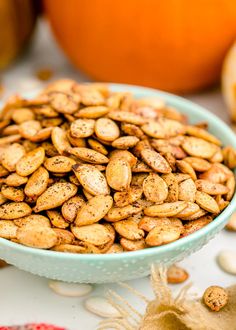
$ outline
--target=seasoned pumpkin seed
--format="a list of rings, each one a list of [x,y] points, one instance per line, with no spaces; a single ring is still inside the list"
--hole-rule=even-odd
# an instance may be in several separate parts
[[[109,230],[104,225],[100,224],[90,224],[92,225],[87,225],[79,227],[72,226],[71,229],[76,238],[86,243],[94,244],[96,246],[102,245],[107,243],[110,241],[110,237]]]
[[[113,200],[111,196],[107,196],[99,195],[88,200],[88,202],[81,207],[78,212],[75,220],[75,224],[76,226],[80,226],[89,225],[97,222],[103,218],[111,208],[113,203]]]
[[[146,161],[147,165],[151,167],[154,171],[162,173],[169,173],[171,172],[171,168],[170,166],[163,156],[157,152],[153,150],[147,149],[143,149],[141,152],[141,156],[145,163]]]
[[[134,240],[138,240],[144,237],[144,231],[138,227],[137,223],[135,221],[131,220],[122,220],[114,223],[114,227],[117,232],[123,237],[127,239]]]
[[[115,190],[120,191],[124,191],[128,189],[130,185],[132,177],[131,169],[130,165],[127,160],[116,158],[111,158],[106,168],[106,177],[108,185]]]
[[[137,204],[132,204],[134,205],[129,205],[122,207],[112,207],[104,218],[108,221],[110,222],[114,222],[125,219],[135,214],[139,213],[142,209],[142,207],[141,206]]]
[[[149,216],[158,217],[170,217],[175,216],[185,208],[187,207],[187,203],[183,201],[178,201],[176,202],[168,203],[164,203],[160,205],[155,204],[157,205],[150,206],[145,209],[144,210],[144,214]]]
[[[71,123],[70,131],[72,136],[72,137],[79,138],[83,138],[91,136],[94,132],[95,121],[92,119],[78,119]]]
[[[101,164],[108,163],[109,159],[104,155],[101,153],[91,149],[87,148],[79,147],[81,148],[76,147],[78,148],[69,148],[68,147],[67,152],[75,156],[81,160],[89,163],[96,164]]]
[[[12,239],[16,238],[17,234],[17,230],[18,228],[14,223],[13,221],[7,220],[1,220],[0,223],[0,236],[1,238]]]
[[[6,203],[0,206],[0,218],[3,219],[7,220],[11,220],[23,217],[28,215],[31,214],[32,211],[30,206],[24,202],[9,202],[11,203]]]
[[[179,200],[193,202],[195,202],[195,197],[197,189],[195,184],[193,180],[191,178],[184,181],[182,181],[179,185],[179,194],[178,196]]]
[[[51,136],[52,142],[59,154],[64,154],[67,149],[71,147],[70,143],[68,139],[66,131],[59,127],[54,127],[51,133]]]
[[[113,147],[119,149],[128,149],[133,147],[138,143],[139,139],[137,137],[133,136],[123,136],[113,141],[112,144]]]
[[[196,203],[203,209],[209,212],[214,213],[219,213],[220,211],[219,207],[217,203],[214,198],[210,196],[210,195],[206,193],[201,191],[197,191],[196,194]]]
[[[51,209],[60,206],[66,201],[77,193],[77,186],[71,183],[65,182],[59,182],[54,184],[48,188],[38,197],[35,208],[34,209],[35,212],[39,212],[43,210],[46,210]]]
[[[80,183],[86,191],[93,195],[108,195],[110,192],[110,190],[105,177],[98,169],[91,165],[87,164],[83,164],[79,165],[74,165],[73,168],[74,172]]]
[[[23,176],[27,176],[31,174],[37,170],[40,167],[44,160],[45,154],[45,150],[41,147],[38,148],[33,150],[29,152],[19,160],[19,161],[16,165],[16,170],[17,174]]]
[[[16,170],[16,166],[19,161],[25,154],[26,153],[24,147],[21,145],[17,143],[14,143],[11,145],[3,152],[2,157],[2,164],[8,171],[13,172]]]
[[[115,122],[108,118],[101,118],[97,120],[95,124],[95,133],[98,138],[105,141],[111,142],[115,140],[119,137],[120,133],[119,127],[118,126]]]
[[[106,84],[80,84],[70,79],[63,79],[52,83],[38,96],[29,100],[14,95],[4,106],[0,118],[0,129],[2,134],[0,144],[0,236],[27,246],[62,252],[103,254],[137,250],[162,245],[188,235],[208,224],[223,210],[228,206],[234,194],[236,182],[233,170],[236,166],[236,150],[231,146],[221,147],[221,141],[209,132],[207,122],[188,124],[188,117],[156,97],[144,97],[136,99],[128,92],[111,92]]]
[[[27,182],[24,190],[25,194],[29,197],[35,198],[36,197],[41,195],[46,189],[49,182],[49,174],[47,170],[44,167],[40,166],[30,177]]]
[[[56,173],[64,173],[69,172],[72,170],[72,166],[76,164],[76,162],[74,159],[64,156],[59,155],[46,159],[46,162],[45,160],[44,165],[48,171]]]
[[[158,174],[154,173],[150,173],[147,178],[143,181],[143,191],[146,198],[148,200],[156,203],[160,203],[166,200],[168,195],[168,187],[166,183]]]

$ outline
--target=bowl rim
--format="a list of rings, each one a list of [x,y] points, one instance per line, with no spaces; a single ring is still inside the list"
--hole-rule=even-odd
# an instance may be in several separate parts
[[[203,237],[221,225],[223,225],[227,218],[233,213],[236,208],[236,190],[229,204],[212,222],[199,230],[187,236],[165,245],[155,247],[151,247],[141,250],[110,254],[80,254],[65,252],[60,252],[29,247],[13,242],[3,238],[0,238],[0,246],[16,251],[22,254],[23,253],[29,254],[40,257],[46,257],[64,260],[91,261],[99,262],[100,261],[119,261],[124,258],[126,259],[130,259],[138,257],[150,257],[154,255],[163,254],[170,252],[173,250],[177,250],[181,247],[185,246],[189,243],[192,243]],[[189,107],[191,112],[199,114],[209,122],[214,122],[214,125],[221,130],[222,134],[226,135],[231,140],[231,144],[236,148],[236,143],[235,134],[227,124],[214,114],[205,108],[195,103],[177,95],[151,88],[128,84],[106,83],[114,91],[122,91],[133,92],[134,94],[138,94],[142,93],[146,96],[157,96],[167,101],[167,103],[173,103],[181,113],[181,107]],[[36,92],[30,92],[24,93],[22,95],[29,98],[34,96]]]

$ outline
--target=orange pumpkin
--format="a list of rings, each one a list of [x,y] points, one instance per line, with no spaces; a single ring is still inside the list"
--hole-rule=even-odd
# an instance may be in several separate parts
[[[75,65],[91,77],[98,80],[122,82],[149,86],[175,92],[188,92],[200,89],[215,83],[220,75],[221,65],[226,52],[236,36],[236,0],[230,0],[79,0],[45,0],[46,11],[57,39],[68,56]]]

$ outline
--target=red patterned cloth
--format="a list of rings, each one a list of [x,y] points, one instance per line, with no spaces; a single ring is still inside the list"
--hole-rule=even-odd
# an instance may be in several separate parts
[[[0,330],[67,330],[64,328],[55,326],[47,324],[41,323],[39,324],[28,324],[20,326],[7,326],[1,327],[0,325]]]

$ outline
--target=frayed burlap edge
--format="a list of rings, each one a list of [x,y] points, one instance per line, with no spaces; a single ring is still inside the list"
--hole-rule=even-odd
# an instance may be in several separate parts
[[[187,294],[190,285],[186,285],[181,289],[176,297],[173,297],[172,292],[167,283],[166,269],[162,267],[157,267],[153,266],[151,272],[151,280],[153,291],[155,295],[155,299],[151,301],[131,287],[124,283],[118,283],[123,287],[127,289],[134,294],[146,304],[146,311],[144,315],[140,313],[126,300],[115,292],[110,290],[108,296],[110,303],[120,311],[122,317],[118,319],[108,319],[101,321],[98,330],[112,329],[117,330],[203,330],[236,330],[236,285],[228,288],[229,300],[227,305],[219,312],[212,312],[199,300],[190,299]]]

